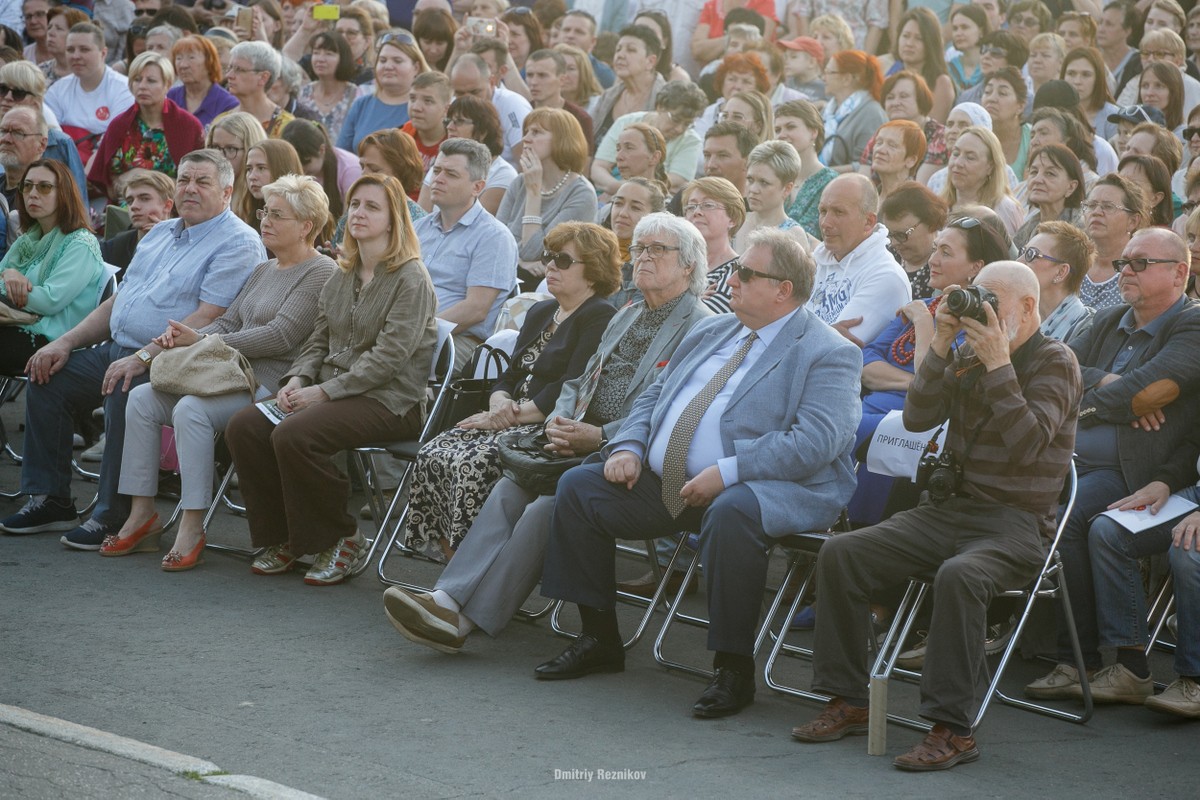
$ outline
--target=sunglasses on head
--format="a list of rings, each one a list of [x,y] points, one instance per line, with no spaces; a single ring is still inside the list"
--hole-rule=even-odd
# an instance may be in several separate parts
[[[379,37],[376,47],[378,51],[388,44],[404,44],[416,47],[417,43],[413,35],[405,31],[391,31]]]
[[[22,102],[32,93],[28,91],[13,87],[4,84],[0,84],[0,97],[10,95],[15,102]]]
[[[572,257],[569,253],[544,250],[541,259],[541,263],[547,267],[553,265],[560,271],[564,271],[570,268],[574,264],[583,262]]]

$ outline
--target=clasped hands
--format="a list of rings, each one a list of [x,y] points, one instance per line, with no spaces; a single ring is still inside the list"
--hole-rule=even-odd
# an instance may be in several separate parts
[[[714,464],[706,468],[684,484],[680,491],[680,495],[686,507],[707,507],[724,490],[725,486],[718,466]],[[632,489],[640,477],[642,469],[642,459],[630,450],[619,450],[611,455],[604,463],[604,477],[610,482],[624,484],[627,489]]]

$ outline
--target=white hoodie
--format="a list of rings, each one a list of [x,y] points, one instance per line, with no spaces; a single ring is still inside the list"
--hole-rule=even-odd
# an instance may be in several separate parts
[[[823,243],[817,246],[814,255],[817,267],[813,293],[805,306],[828,324],[860,317],[862,322],[848,331],[867,345],[894,319],[897,311],[911,300],[911,286],[908,276],[886,247],[887,229],[878,223],[871,234],[839,262]]]

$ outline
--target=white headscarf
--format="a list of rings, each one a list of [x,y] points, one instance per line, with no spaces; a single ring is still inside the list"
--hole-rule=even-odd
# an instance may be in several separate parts
[[[990,131],[992,130],[992,121],[989,113],[981,105],[971,102],[964,102],[953,107],[950,111],[961,111],[966,114],[971,121],[971,125],[982,127]]]

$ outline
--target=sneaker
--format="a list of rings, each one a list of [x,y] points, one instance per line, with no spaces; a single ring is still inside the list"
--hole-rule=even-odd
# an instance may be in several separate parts
[[[908,670],[919,670],[923,668],[927,647],[928,631],[918,631],[916,641],[913,647],[900,653],[896,661],[896,666]]]
[[[46,495],[31,495],[19,512],[0,521],[0,531],[14,535],[23,535],[54,531],[71,531],[79,525],[79,518],[70,499],[51,498]]]
[[[1121,703],[1141,705],[1153,695],[1153,682],[1151,677],[1139,678],[1121,664],[1113,664],[1096,672],[1091,684],[1093,700],[1098,703]]]
[[[121,525],[106,525],[93,517],[60,538],[60,542],[68,548],[87,551],[99,551],[104,540],[108,535],[118,535]]]
[[[335,546],[318,554],[315,558],[312,566],[307,572],[304,579],[305,583],[311,585],[334,585],[342,582],[348,578],[366,556],[366,542],[361,532],[356,532],[353,536],[340,539]]]
[[[102,461],[103,454],[105,447],[105,438],[102,433],[93,446],[83,451],[79,456],[79,460],[83,462],[98,463]]]
[[[1153,711],[1172,714],[1188,718],[1200,718],[1200,687],[1194,679],[1181,676],[1168,686],[1161,694],[1149,697],[1145,700],[1144,705]]]
[[[1001,653],[1007,646],[1016,628],[1016,620],[1010,618],[1007,622],[995,624],[988,627],[984,644],[985,654],[989,656]]]
[[[1027,685],[1023,690],[1028,697],[1039,699],[1083,699],[1078,670],[1074,667],[1066,664],[1059,664],[1047,675]]]

